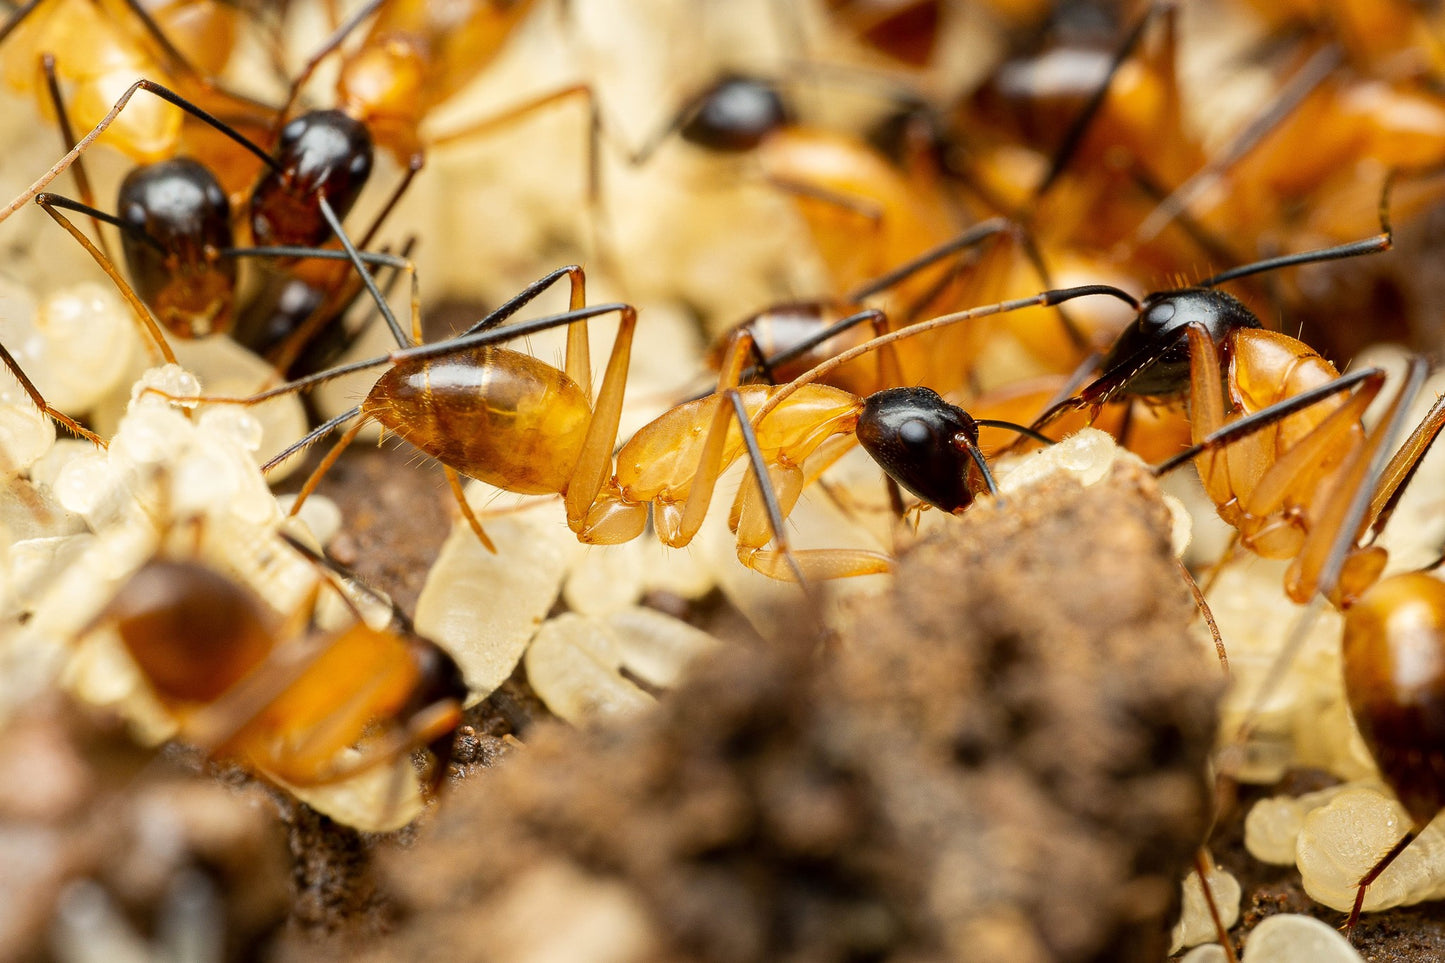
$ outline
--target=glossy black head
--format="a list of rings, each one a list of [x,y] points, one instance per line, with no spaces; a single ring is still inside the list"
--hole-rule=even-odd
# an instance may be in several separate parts
[[[219,250],[234,247],[228,198],[212,173],[194,160],[178,158],[134,168],[122,183],[117,204],[119,218],[135,230],[121,232],[122,248],[130,278],[139,296],[148,303],[168,329],[187,337],[199,336],[227,326],[237,273],[235,260],[213,256]]]
[[[437,704],[453,702],[458,712],[467,698],[469,690],[459,667],[449,654],[434,643],[420,636],[412,635],[408,637],[410,651],[417,668],[418,682],[405,709],[406,717],[411,716]],[[454,728],[435,738],[426,748],[432,754],[434,761],[429,788],[435,792],[447,772],[447,766],[452,757],[456,733]]]
[[[978,426],[972,417],[928,388],[904,388],[887,389],[867,397],[855,431],[860,444],[898,484],[929,504],[951,513],[966,508],[986,485],[967,447],[978,443]]]
[[[1227,293],[1211,288],[1187,288],[1152,295],[1145,299],[1135,320],[1118,338],[1102,362],[1103,373],[1095,385],[1108,384],[1108,393],[1160,397],[1176,395],[1187,390],[1189,385],[1189,360],[1187,330],[1190,325],[1201,325],[1216,344],[1221,344],[1235,330],[1261,327],[1259,320],[1242,302]]]
[[[680,137],[707,150],[737,152],[752,150],[771,134],[792,122],[792,116],[775,87],[770,82],[756,78],[731,77],[721,80],[700,97],[695,110],[679,130]]]
[[[252,231],[258,244],[316,246],[329,238],[330,230],[314,204],[314,195],[321,193],[340,219],[346,215],[363,189],[373,166],[373,141],[365,126],[340,110],[323,110],[303,114],[284,127],[274,155],[281,170],[266,169],[252,194]]]

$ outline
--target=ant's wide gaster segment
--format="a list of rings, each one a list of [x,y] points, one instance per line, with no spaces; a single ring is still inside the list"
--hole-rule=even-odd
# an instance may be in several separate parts
[[[1352,931],[1358,921],[1368,888],[1445,806],[1445,712],[1445,583],[1423,572],[1390,576],[1368,589],[1346,613],[1343,646],[1345,688],[1352,715],[1385,780],[1410,817],[1411,824],[1404,836],[1361,878],[1346,929]]]

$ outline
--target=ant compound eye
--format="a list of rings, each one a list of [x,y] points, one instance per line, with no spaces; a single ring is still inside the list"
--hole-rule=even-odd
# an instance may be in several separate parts
[[[1146,309],[1142,319],[1145,325],[1157,327],[1163,327],[1174,318],[1178,308],[1172,299],[1158,302],[1150,306]]]
[[[284,127],[280,136],[280,143],[288,145],[293,144],[303,136],[308,127],[307,117],[304,115],[293,120]]]
[[[931,444],[934,439],[933,432],[928,424],[920,419],[912,419],[905,422],[898,427],[898,438],[906,446],[910,448],[922,448]]]

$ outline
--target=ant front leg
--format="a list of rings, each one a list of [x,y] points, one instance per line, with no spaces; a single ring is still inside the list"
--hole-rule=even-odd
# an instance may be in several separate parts
[[[585,534],[589,542],[614,543],[637,537],[645,524],[645,507],[626,503],[612,492],[602,493],[610,477],[623,402],[631,349],[636,323],[636,310],[624,305],[620,312],[620,322],[610,358],[596,397],[583,446],[564,493],[564,503],[570,528],[581,537]],[[578,325],[569,327],[569,346],[566,367],[569,372],[573,369],[572,336]],[[587,351],[588,339],[584,324],[579,339],[583,351]]]
[[[41,192],[34,197],[37,204],[81,245],[117,288],[128,305],[152,357],[158,353],[166,364],[176,364],[177,360],[164,335],[158,322],[117,268],[112,260],[103,252],[72,222],[57,210],[57,206],[77,209],[81,207],[60,196]],[[93,218],[100,214],[92,208],[89,212]]]
[[[737,495],[736,513],[737,555],[742,564],[771,578],[805,582],[892,572],[894,560],[882,553],[865,549],[792,549],[786,533],[786,519],[793,509],[805,485],[805,470],[780,453],[771,463],[765,460],[741,397],[734,388],[725,393],[727,404],[718,409],[736,417],[751,464]],[[835,460],[848,449],[839,445],[827,453],[824,460]]]
[[[0,359],[36,407],[43,413],[76,435],[90,441],[102,449],[107,447],[106,442],[97,435],[81,426],[71,418],[48,404],[43,396],[21,368],[7,348],[0,344]]]

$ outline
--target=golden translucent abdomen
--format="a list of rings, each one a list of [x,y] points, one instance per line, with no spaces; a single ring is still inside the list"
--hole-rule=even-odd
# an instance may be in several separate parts
[[[362,405],[363,412],[419,449],[461,473],[522,495],[564,493],[581,451],[591,416],[590,402],[580,387],[563,373],[528,355],[500,348],[482,347],[435,360],[397,364],[378,380]]]

